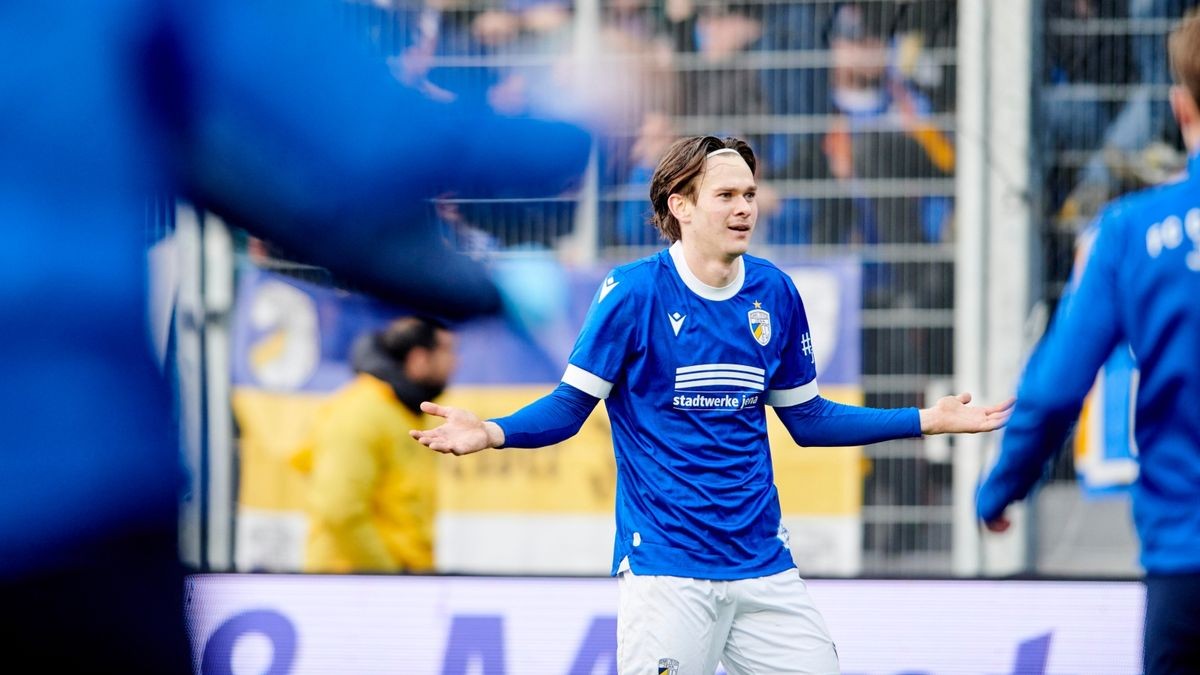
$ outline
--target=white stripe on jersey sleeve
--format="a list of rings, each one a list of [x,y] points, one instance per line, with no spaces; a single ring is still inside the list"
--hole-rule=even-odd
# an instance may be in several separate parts
[[[606,399],[611,391],[613,384],[587,371],[572,364],[568,364],[561,381],[599,399]]]
[[[767,395],[766,404],[775,407],[787,407],[802,404],[818,396],[819,392],[817,383],[815,379],[797,388],[782,390],[770,390]]]

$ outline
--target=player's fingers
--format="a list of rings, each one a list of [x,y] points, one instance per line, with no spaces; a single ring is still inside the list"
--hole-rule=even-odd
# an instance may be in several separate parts
[[[988,530],[995,533],[1002,533],[1009,529],[1011,523],[1005,515],[1002,515],[994,519],[985,523]]]
[[[968,433],[987,432],[993,431],[1003,425],[1004,420],[996,416],[985,413],[980,409],[971,409],[978,412],[970,416],[971,423],[974,427],[968,431]]]
[[[428,401],[424,401],[420,405],[421,410],[425,413],[445,418],[449,415],[450,408]]]
[[[965,405],[971,403],[972,397],[969,392],[964,392],[957,395],[956,397],[961,403]]]
[[[1016,397],[1010,397],[1009,399],[999,404],[987,408],[988,413],[1002,413],[1010,411],[1015,405]]]
[[[415,431],[409,433],[416,441],[427,447],[432,447],[432,445],[436,440],[437,436],[427,431]]]

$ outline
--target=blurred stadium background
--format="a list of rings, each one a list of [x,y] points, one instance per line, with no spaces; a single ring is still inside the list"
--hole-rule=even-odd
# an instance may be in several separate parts
[[[649,176],[662,149],[676,135],[706,133],[746,137],[761,158],[762,211],[753,250],[794,274],[816,326],[823,393],[842,400],[887,407],[921,405],[962,389],[989,403],[1010,395],[1023,357],[1042,331],[1070,272],[1076,246],[1103,200],[1163,180],[1183,166],[1182,146],[1167,105],[1166,31],[1196,0],[576,0],[382,0],[346,2],[345,23],[399,77],[442,97],[473,97],[514,114],[580,115],[581,91],[605,105],[592,166],[578,193],[542,200],[449,200],[433,204],[453,244],[493,266],[524,309],[515,321],[488,321],[462,327],[462,367],[445,399],[499,415],[549,390],[557,380],[588,300],[605,270],[662,246],[647,221]],[[349,375],[343,358],[354,333],[395,313],[355,293],[323,270],[296,263],[206,214],[164,197],[147,206],[153,250],[177,270],[159,277],[177,298],[168,347],[177,365],[184,449],[194,482],[185,502],[183,556],[201,573],[297,571],[303,543],[302,478],[288,463],[312,406]],[[989,575],[1131,579],[1139,573],[1124,488],[1137,474],[1128,429],[1129,366],[1118,353],[1101,379],[1078,432],[1034,500],[1018,514],[1016,533],[999,540],[981,536],[974,520],[973,490],[997,440],[991,437],[899,441],[860,448],[802,449],[774,442],[777,476],[799,568],[807,576],[854,579],[971,577]],[[487,453],[446,463],[441,474],[438,563],[441,572],[513,575],[605,575],[610,560],[613,471],[605,419],[599,412],[578,439],[539,453]]]

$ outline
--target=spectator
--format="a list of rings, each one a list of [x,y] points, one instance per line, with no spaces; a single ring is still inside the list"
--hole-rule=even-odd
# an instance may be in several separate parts
[[[310,572],[430,572],[434,566],[434,524],[437,484],[437,460],[406,433],[421,422],[420,402],[439,398],[455,368],[454,334],[431,321],[410,316],[394,321],[385,329],[364,335],[355,343],[350,361],[356,377],[334,394],[320,413],[309,445],[294,459],[298,467],[310,475],[308,510],[310,525],[304,568]]]
[[[765,4],[756,8],[763,28],[761,38],[757,46],[763,51],[801,53],[818,51],[829,47],[823,28],[831,21],[832,6],[822,3],[777,2]],[[832,111],[829,99],[828,68],[791,67],[787,68],[764,68],[760,70],[763,90],[768,98],[768,105],[774,113],[782,115],[825,115]]]
[[[948,195],[871,194],[871,184],[896,179],[946,179],[953,171],[955,158],[952,141],[929,120],[931,105],[919,89],[894,66],[896,54],[887,47],[892,19],[883,6],[846,4],[838,9],[832,30],[831,47],[833,56],[832,99],[842,118],[829,129],[824,144],[830,173],[843,182],[853,209],[840,211],[854,216],[841,240],[869,245],[938,243],[946,239],[952,206]],[[897,265],[871,262],[864,265],[864,300],[867,307],[922,306],[949,306],[949,282],[921,265],[914,269],[912,289],[901,289],[896,279],[909,271]]]
[[[646,114],[639,128],[638,135],[631,152],[632,167],[627,178],[627,186],[630,191],[636,190],[636,199],[632,195],[620,202],[615,217],[615,230],[612,243],[621,246],[649,245],[654,243],[657,237],[651,225],[651,206],[644,196],[648,190],[654,169],[663,154],[676,137],[670,121],[664,113],[651,112]]]
[[[1139,154],[1149,147],[1176,142],[1178,134],[1166,100],[1155,93],[1154,89],[1166,87],[1170,79],[1165,40],[1162,34],[1142,28],[1146,22],[1180,18],[1186,5],[1194,4],[1194,0],[1129,0],[1124,5],[1093,1],[1089,3],[1074,3],[1074,13],[1061,17],[1078,25],[1099,15],[1129,17],[1130,35],[1099,35],[1067,38],[1050,33],[1050,58],[1058,57],[1053,48],[1063,43],[1074,44],[1081,52],[1073,56],[1076,62],[1090,64],[1089,72],[1098,71],[1113,79],[1113,73],[1125,73],[1123,80],[1114,80],[1116,84],[1136,83],[1128,95],[1104,102],[1106,92],[1083,90],[1084,100],[1077,100],[1078,93],[1069,101],[1049,100],[1046,111],[1053,136],[1063,133],[1061,127],[1068,127],[1067,137],[1072,138],[1078,147],[1058,145],[1055,149],[1075,149],[1087,151],[1086,159],[1078,163],[1056,161],[1050,171],[1054,189],[1050,203],[1060,219],[1067,221],[1094,216],[1104,201],[1122,192],[1122,174],[1146,159]],[[1066,117],[1077,111],[1079,107],[1095,121]],[[1103,62],[1107,57],[1116,64]]]
[[[1043,5],[1043,15],[1047,25],[1043,80],[1046,84],[1041,97],[1039,118],[1043,121],[1042,146],[1052,153],[1075,151],[1093,151],[1103,143],[1118,142],[1115,138],[1106,139],[1110,124],[1121,110],[1119,104],[1107,95],[1106,88],[1130,84],[1135,78],[1128,37],[1085,30],[1089,22],[1100,20],[1119,20],[1128,18],[1128,0],[1050,0]],[[1081,177],[1090,172],[1093,178],[1087,184],[1097,193],[1087,201],[1107,198],[1107,185],[1103,184],[1104,170],[1102,159],[1081,174],[1080,170],[1087,162],[1070,164],[1057,161],[1050,166],[1047,178],[1051,188],[1050,209],[1057,211]],[[1146,139],[1122,139],[1121,145],[1131,147]]]

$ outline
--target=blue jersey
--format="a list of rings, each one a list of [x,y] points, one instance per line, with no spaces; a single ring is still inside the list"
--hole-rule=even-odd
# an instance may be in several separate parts
[[[734,282],[721,290],[704,285],[688,270],[678,243],[666,251],[615,269],[601,286],[571,356],[563,381],[607,402],[617,466],[616,527],[613,574],[627,564],[634,573],[714,579],[742,579],[772,574],[794,567],[781,517],[768,444],[764,405],[794,406],[818,395],[811,338],[801,299],[791,279],[768,261],[742,255]]]
[[[1100,214],[1098,237],[1075,290],[1063,299],[1053,325],[1032,356],[1019,388],[1016,408],[1005,433],[997,465],[979,490],[978,515],[988,521],[998,516],[1009,502],[1025,497],[1040,476],[1045,462],[1062,446],[1095,375],[1118,342],[1127,340],[1140,368],[1136,406],[1135,434],[1141,470],[1132,492],[1135,523],[1142,543],[1141,565],[1150,573],[1200,572],[1200,420],[1200,231],[1200,156],[1192,156],[1186,179],[1121,198]]]
[[[384,64],[368,58],[330,2],[257,3],[238,0],[87,0],[59,8],[37,2],[0,2],[0,243],[0,503],[0,581],[42,566],[109,561],[115,541],[141,545],[145,532],[176,528],[180,481],[178,435],[170,426],[170,392],[154,361],[147,333],[146,212],[149,195],[171,194],[188,198],[284,248],[299,259],[324,265],[366,289],[412,309],[457,319],[500,308],[500,295],[479,266],[447,250],[425,200],[442,194],[520,196],[557,195],[583,171],[590,147],[587,133],[570,126],[488,113],[468,106],[436,103],[396,81]]]

